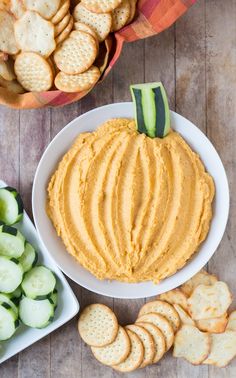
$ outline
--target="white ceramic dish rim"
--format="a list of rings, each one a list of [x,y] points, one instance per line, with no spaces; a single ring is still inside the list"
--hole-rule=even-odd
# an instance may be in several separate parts
[[[0,350],[0,364],[7,360],[54,331],[73,318],[79,311],[79,303],[68,283],[62,272],[60,271],[48,252],[42,245],[39,239],[35,227],[27,214],[24,210],[24,217],[22,222],[14,226],[22,230],[28,241],[34,245],[39,253],[39,261],[44,262],[46,266],[47,266],[53,270],[58,278],[58,293],[59,299],[54,321],[47,327],[42,329],[32,329],[21,324],[15,335],[11,339],[1,343],[3,347],[2,355]],[[7,186],[7,185],[4,181],[0,180],[0,187]]]
[[[229,209],[229,190],[227,178],[223,165],[219,156],[214,147],[205,135],[194,125],[189,121],[175,112],[171,112],[173,130],[180,132],[185,139],[201,157],[208,171],[214,177],[216,188],[216,194],[214,202],[214,213],[209,234],[197,253],[194,256],[184,267],[172,276],[162,281],[159,285],[155,285],[151,282],[146,282],[134,284],[123,283],[116,281],[101,281],[97,279],[78,264],[76,264],[73,257],[66,253],[67,266],[62,262],[63,258],[54,251],[56,247],[65,249],[56,234],[46,214],[41,198],[45,201],[46,185],[51,174],[55,169],[56,164],[67,150],[77,135],[82,132],[95,130],[98,125],[111,118],[132,117],[133,107],[131,102],[106,105],[92,110],[80,116],[72,121],[59,132],[46,149],[39,163],[35,176],[32,195],[33,214],[37,230],[43,244],[48,247],[49,252],[61,270],[75,282],[89,290],[99,294],[117,298],[135,299],[152,296],[173,289],[186,281],[203,268],[215,252],[223,236],[227,224]],[[63,144],[66,139],[65,135],[69,135],[70,142],[66,143],[66,147],[62,148],[60,142]],[[88,128],[84,124],[95,117],[92,127]],[[54,233],[54,244],[47,236],[50,232]],[[51,169],[48,167],[52,164],[51,155],[49,160],[49,154],[53,154],[55,160]],[[59,145],[60,150],[60,154],[57,154],[56,149]],[[47,170],[47,179],[45,180],[45,175],[43,169]],[[45,186],[40,182],[45,181]],[[43,190],[45,194],[39,192]]]

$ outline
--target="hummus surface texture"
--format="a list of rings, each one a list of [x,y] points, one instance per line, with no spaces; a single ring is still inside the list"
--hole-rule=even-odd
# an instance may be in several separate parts
[[[60,162],[49,183],[47,210],[57,232],[63,241],[68,252],[85,268],[98,278],[131,282],[137,282],[151,280],[156,283],[172,274],[185,265],[187,261],[198,249],[200,244],[207,236],[212,216],[212,203],[215,190],[212,178],[206,171],[199,157],[177,132],[171,131],[168,136],[162,139],[156,138],[152,139],[143,134],[139,134],[136,130],[134,121],[126,119],[113,119],[98,128],[95,132],[80,134],[73,145]]]

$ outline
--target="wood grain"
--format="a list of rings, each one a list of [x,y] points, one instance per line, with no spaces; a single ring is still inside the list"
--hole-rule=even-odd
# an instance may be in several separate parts
[[[236,114],[235,110],[236,98],[236,0],[199,0],[174,26],[157,36],[125,46],[121,57],[110,75],[83,100],[63,108],[26,111],[16,111],[0,107],[0,177],[21,191],[28,212],[31,213],[31,190],[35,169],[42,154],[51,139],[69,122],[77,116],[95,107],[113,102],[130,101],[129,84],[145,81],[163,81],[168,93],[171,108],[194,122],[213,142],[220,154],[227,170],[231,192],[235,193],[236,171]],[[125,376],[103,366],[94,359],[89,349],[81,340],[76,332],[77,317],[49,336],[0,366],[0,378],[7,378],[101,378],[116,378]],[[176,360],[169,353],[157,365],[129,374],[131,378],[152,378],[157,377],[176,378],[232,378],[236,376],[236,361],[232,362],[226,369],[219,369],[207,366],[195,367],[180,359]],[[218,274],[219,278],[228,282],[235,296],[236,292],[235,274],[236,268],[236,199],[232,194],[229,221],[225,235],[219,249],[209,264],[209,270]],[[80,302],[82,310],[89,303],[105,303],[115,310],[121,324],[125,324],[135,321],[139,309],[145,300],[123,300],[108,298],[94,294],[69,281]]]

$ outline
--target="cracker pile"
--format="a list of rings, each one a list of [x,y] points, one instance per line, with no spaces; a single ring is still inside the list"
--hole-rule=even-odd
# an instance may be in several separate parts
[[[0,1],[0,86],[15,93],[47,91],[54,88],[67,92],[77,92],[91,89],[99,79],[105,68],[105,62],[101,65],[104,53],[104,42],[110,33],[119,30],[132,21],[135,16],[137,0],[42,0],[10,0],[8,1]]]
[[[158,362],[173,345],[173,356],[184,358],[193,365],[206,364],[224,367],[236,356],[236,310],[228,314],[228,310],[232,300],[232,296],[227,285],[223,282],[218,280],[216,276],[202,270],[180,287],[160,295],[156,300],[145,304],[140,310],[136,322],[124,327],[120,326],[116,317],[112,310],[103,304],[94,304],[86,307],[79,318],[78,329],[81,337],[90,347],[95,358],[103,364],[109,366],[118,371],[126,373]]]

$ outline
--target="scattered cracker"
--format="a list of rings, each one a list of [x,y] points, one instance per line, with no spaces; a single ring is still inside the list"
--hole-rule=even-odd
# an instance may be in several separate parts
[[[54,59],[57,66],[60,70],[68,74],[76,74],[81,73],[85,71],[92,65],[96,58],[97,54],[97,46],[96,42],[92,36],[86,33],[82,32],[77,32],[77,38],[69,38],[64,41],[57,49],[54,54]]]
[[[221,333],[225,331],[228,321],[227,314],[226,312],[223,316],[216,318],[208,319],[204,319],[198,320],[197,319],[196,324],[199,330],[206,332],[213,333]]]
[[[126,329],[130,330],[136,334],[138,335],[142,342],[144,347],[144,355],[143,360],[140,366],[140,368],[142,368],[152,363],[155,355],[155,346],[154,341],[150,333],[145,329],[139,325],[135,324],[130,325],[126,326]]]
[[[187,301],[187,296],[179,289],[174,289],[160,295],[160,299],[167,302],[171,304],[179,304],[185,310],[189,309],[188,308]]]
[[[126,360],[131,350],[131,343],[129,337],[127,333],[123,327],[119,326],[118,333],[116,339],[110,344],[106,346],[102,347],[91,347],[92,352],[95,358],[102,363],[109,366],[116,365],[121,363]],[[103,332],[107,332],[106,330]]]
[[[0,75],[0,86],[6,89],[11,92],[15,93],[16,94],[23,94],[25,91],[23,87],[15,80],[10,81],[3,79]]]
[[[157,313],[162,315],[170,322],[172,327],[175,333],[178,329],[180,325],[180,320],[179,316],[177,312],[172,305],[166,302],[158,300],[155,301],[149,302],[144,305],[140,310],[138,316],[138,318],[143,315],[149,313]]]
[[[203,363],[203,364],[207,364],[212,365],[219,367],[223,367],[227,366],[230,362],[236,355],[236,331],[226,330],[224,333],[214,334],[211,335],[211,348],[210,353],[207,358]]]
[[[143,360],[144,354],[144,348],[142,342],[139,337],[135,333],[128,329],[126,329],[128,335],[130,339],[131,345],[131,351],[127,358],[121,363],[117,365],[113,365],[112,367],[116,370],[124,373],[133,371],[140,367],[141,364]]]
[[[3,78],[4,79],[8,81],[11,81],[17,78],[16,77],[14,70],[14,62],[10,59],[6,61],[0,60],[0,74]]]
[[[16,42],[14,32],[14,24],[15,20],[14,16],[8,13],[8,12],[4,10],[0,10],[0,50],[3,52],[10,54],[16,54],[19,50],[19,49]]]
[[[118,330],[118,322],[116,317],[112,310],[106,306],[102,304],[92,304],[85,308],[80,316],[78,323],[78,329],[81,337],[88,345],[93,346],[102,347],[107,345],[113,342],[117,336]]]
[[[163,334],[165,338],[166,348],[166,350],[169,350],[172,345],[174,341],[174,332],[172,327],[169,321],[163,316],[159,314],[153,313],[149,313],[141,316],[136,320],[136,323],[142,322],[146,322],[151,323],[158,327]]]
[[[17,78],[19,82],[26,90],[39,92],[42,91],[46,91],[50,89],[52,85],[53,81],[53,74],[50,66],[46,60],[43,57],[36,53],[28,52],[23,52],[17,56],[14,67]]]
[[[223,281],[218,281],[212,285],[200,285],[196,287],[191,295],[188,300],[188,308],[192,318],[196,320],[205,319],[216,318],[222,316],[226,312],[232,301],[232,296],[227,285]]]
[[[58,36],[66,27],[68,25],[71,18],[71,17],[70,13],[67,13],[64,17],[59,23],[55,25],[55,36]]]
[[[100,42],[104,41],[110,32],[111,31],[112,21],[112,17],[110,13],[104,13],[98,14],[91,12],[87,9],[84,7],[82,3],[79,3],[75,8],[73,13],[74,17],[75,20],[84,23],[89,26],[93,28],[97,34],[99,42]]]
[[[183,308],[178,304],[175,304],[173,305],[178,313],[182,324],[185,324],[189,325],[196,326],[195,322]]]
[[[214,275],[210,274],[206,271],[204,270],[202,270],[199,272],[181,286],[181,290],[185,293],[188,298],[196,287],[201,284],[207,285],[211,285],[218,281],[217,277]]]
[[[69,75],[65,73],[61,72],[58,73],[55,79],[55,86],[60,90],[66,92],[72,92],[70,93],[77,92],[87,90],[93,87],[99,79],[100,77],[100,71],[97,67],[93,66],[83,73],[75,75]]]
[[[40,14],[43,18],[47,19],[51,19],[56,13],[60,5],[60,0],[23,0],[24,6],[29,10],[34,11]]]
[[[231,330],[236,331],[236,311],[234,311],[229,315],[227,327],[226,328],[227,330]]]
[[[22,0],[10,0],[10,9],[11,13],[15,16],[16,19],[18,19],[22,17],[26,10],[26,9],[23,4]]]
[[[198,365],[202,363],[207,357],[210,351],[211,342],[210,335],[206,333],[201,332],[196,327],[189,325],[183,325],[181,329],[177,333],[175,337],[174,347],[173,354],[174,357],[181,357],[186,359],[186,360],[194,365]]]
[[[90,11],[96,13],[105,13],[113,11],[116,8],[122,3],[122,0],[81,0],[81,3]]]
[[[124,27],[128,21],[131,13],[131,6],[129,0],[123,0],[120,6],[115,9],[112,13],[112,28],[111,28],[113,32],[117,31]]]
[[[61,21],[68,11],[70,7],[70,1],[68,0],[62,0],[61,4],[57,12],[53,17],[51,20],[52,23],[55,24],[59,23]]]
[[[26,11],[23,17],[15,22],[14,26],[16,41],[22,51],[36,52],[45,57],[47,57],[55,50],[56,44],[54,38],[54,27],[52,23],[43,19],[39,14],[33,11]]]
[[[70,16],[69,22],[67,26],[64,29],[56,38],[56,43],[57,45],[63,42],[69,35],[73,27],[73,18],[74,17]]]
[[[137,323],[149,332],[153,338],[155,346],[155,354],[153,358],[153,363],[157,363],[163,356],[165,352],[165,340],[164,336],[158,327],[151,323],[139,322],[141,323]]]

